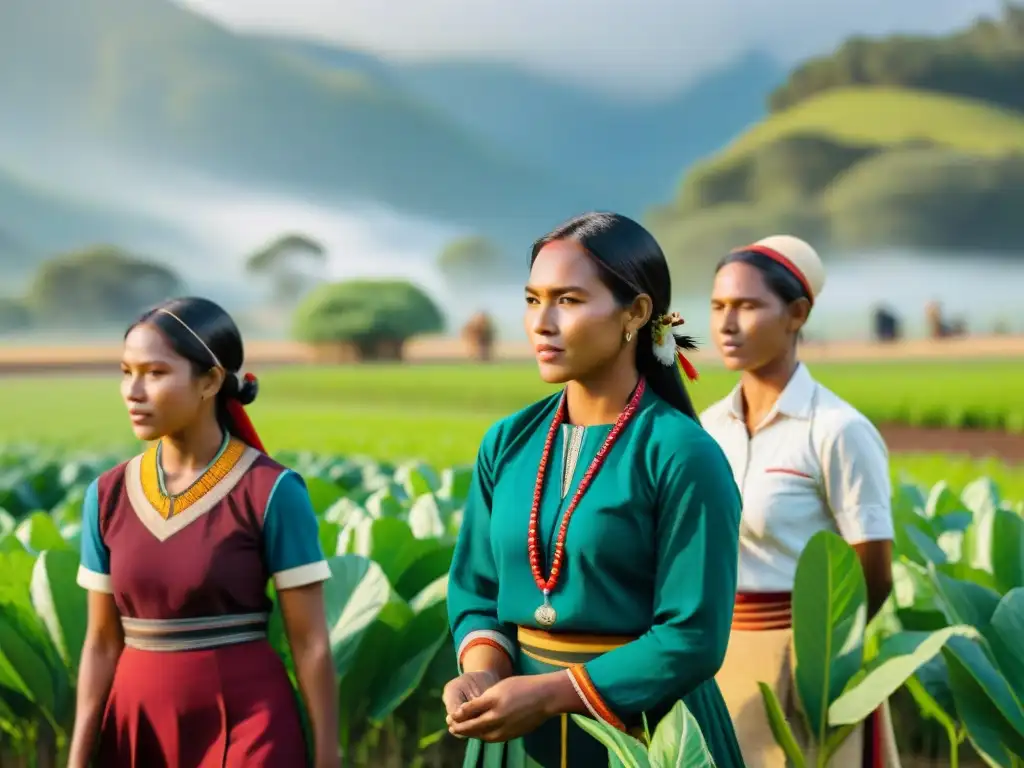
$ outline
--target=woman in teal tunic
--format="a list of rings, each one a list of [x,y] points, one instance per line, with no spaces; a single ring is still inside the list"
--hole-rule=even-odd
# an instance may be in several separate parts
[[[699,424],[679,370],[697,376],[681,352],[693,343],[673,330],[683,322],[669,311],[671,288],[666,259],[653,237],[636,222],[615,214],[590,213],[567,222],[534,244],[524,320],[545,382],[566,384],[563,390],[496,423],[483,438],[450,574],[448,606],[461,674],[443,692],[450,732],[468,740],[465,766],[584,768],[608,764],[607,750],[572,721],[570,714],[584,714],[635,735],[642,732],[644,714],[652,728],[681,698],[695,716],[718,767],[743,766],[726,706],[714,681],[728,644],[736,586],[740,498],[724,453]]]

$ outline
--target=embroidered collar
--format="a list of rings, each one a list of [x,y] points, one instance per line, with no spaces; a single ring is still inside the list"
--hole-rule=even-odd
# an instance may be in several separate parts
[[[140,479],[143,492],[147,501],[164,519],[184,512],[205,496],[220,483],[242,458],[246,447],[244,443],[227,433],[217,454],[199,477],[187,488],[179,494],[173,495],[167,493],[160,458],[161,445],[159,441],[149,446],[141,458],[140,469]]]

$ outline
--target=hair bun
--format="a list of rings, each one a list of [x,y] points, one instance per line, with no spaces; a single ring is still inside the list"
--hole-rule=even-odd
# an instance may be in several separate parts
[[[246,373],[243,375],[236,374],[238,383],[235,397],[243,406],[252,403],[256,398],[259,389],[258,380],[254,374]]]

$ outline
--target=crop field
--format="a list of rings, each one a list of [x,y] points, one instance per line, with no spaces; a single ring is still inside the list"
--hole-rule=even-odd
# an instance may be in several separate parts
[[[275,368],[260,373],[261,393],[250,412],[269,447],[364,454],[380,458],[415,457],[446,464],[472,460],[478,441],[490,423],[555,390],[539,380],[534,365],[527,363],[498,363],[490,365],[455,364],[324,367],[302,366]],[[1024,360],[958,363],[927,362],[821,363],[812,366],[815,377],[879,424],[893,423],[932,427],[974,427],[1024,433]],[[29,442],[83,449],[122,446],[133,440],[118,392],[119,371],[109,375],[94,375],[0,378],[0,402],[5,403],[0,421],[0,443]],[[699,409],[726,395],[736,381],[735,375],[711,367],[689,388]]]
[[[833,639],[820,648],[807,639],[798,669],[798,688],[833,692],[809,717],[831,737],[868,714],[889,692],[904,764],[1021,765],[1013,753],[1024,745],[1024,679],[1011,637],[1024,623],[1024,470],[1003,460],[944,455],[934,436],[958,425],[1024,433],[1024,362],[951,363],[813,364],[814,375],[882,426],[947,428],[926,433],[913,453],[893,454],[896,591],[881,615],[866,628],[851,617],[864,608],[864,583],[851,547],[834,535],[820,535],[800,560],[793,611],[808,637]],[[452,549],[460,526],[472,460],[482,434],[493,421],[551,392],[529,363],[487,365],[295,366],[260,370],[261,394],[249,411],[272,454],[305,475],[320,522],[320,537],[334,575],[325,592],[338,679],[346,766],[458,767],[462,744],[446,736],[439,690],[456,672],[443,599]],[[75,584],[83,488],[95,475],[138,449],[120,402],[116,369],[107,375],[0,378],[0,737],[0,767],[59,764],[74,717],[74,689],[85,621],[85,595]],[[690,389],[700,409],[727,393],[736,379],[722,370],[708,370]],[[287,665],[291,663],[279,614],[274,614],[270,638]],[[860,668],[830,658],[831,646],[855,653]],[[841,668],[844,680],[825,679]]]

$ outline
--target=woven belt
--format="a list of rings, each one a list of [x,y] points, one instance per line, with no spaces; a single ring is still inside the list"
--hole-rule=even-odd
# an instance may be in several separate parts
[[[121,619],[126,646],[140,650],[166,652],[208,649],[267,638],[268,613],[251,613],[169,620],[138,619],[125,617]]]
[[[567,668],[576,664],[583,664],[601,655],[633,641],[636,637],[619,636],[552,633],[520,626],[518,630],[518,642],[521,653],[540,662],[555,666]]]
[[[767,592],[761,593],[741,592],[736,595],[732,625],[733,631],[766,631],[792,628],[792,596],[790,592]]]

